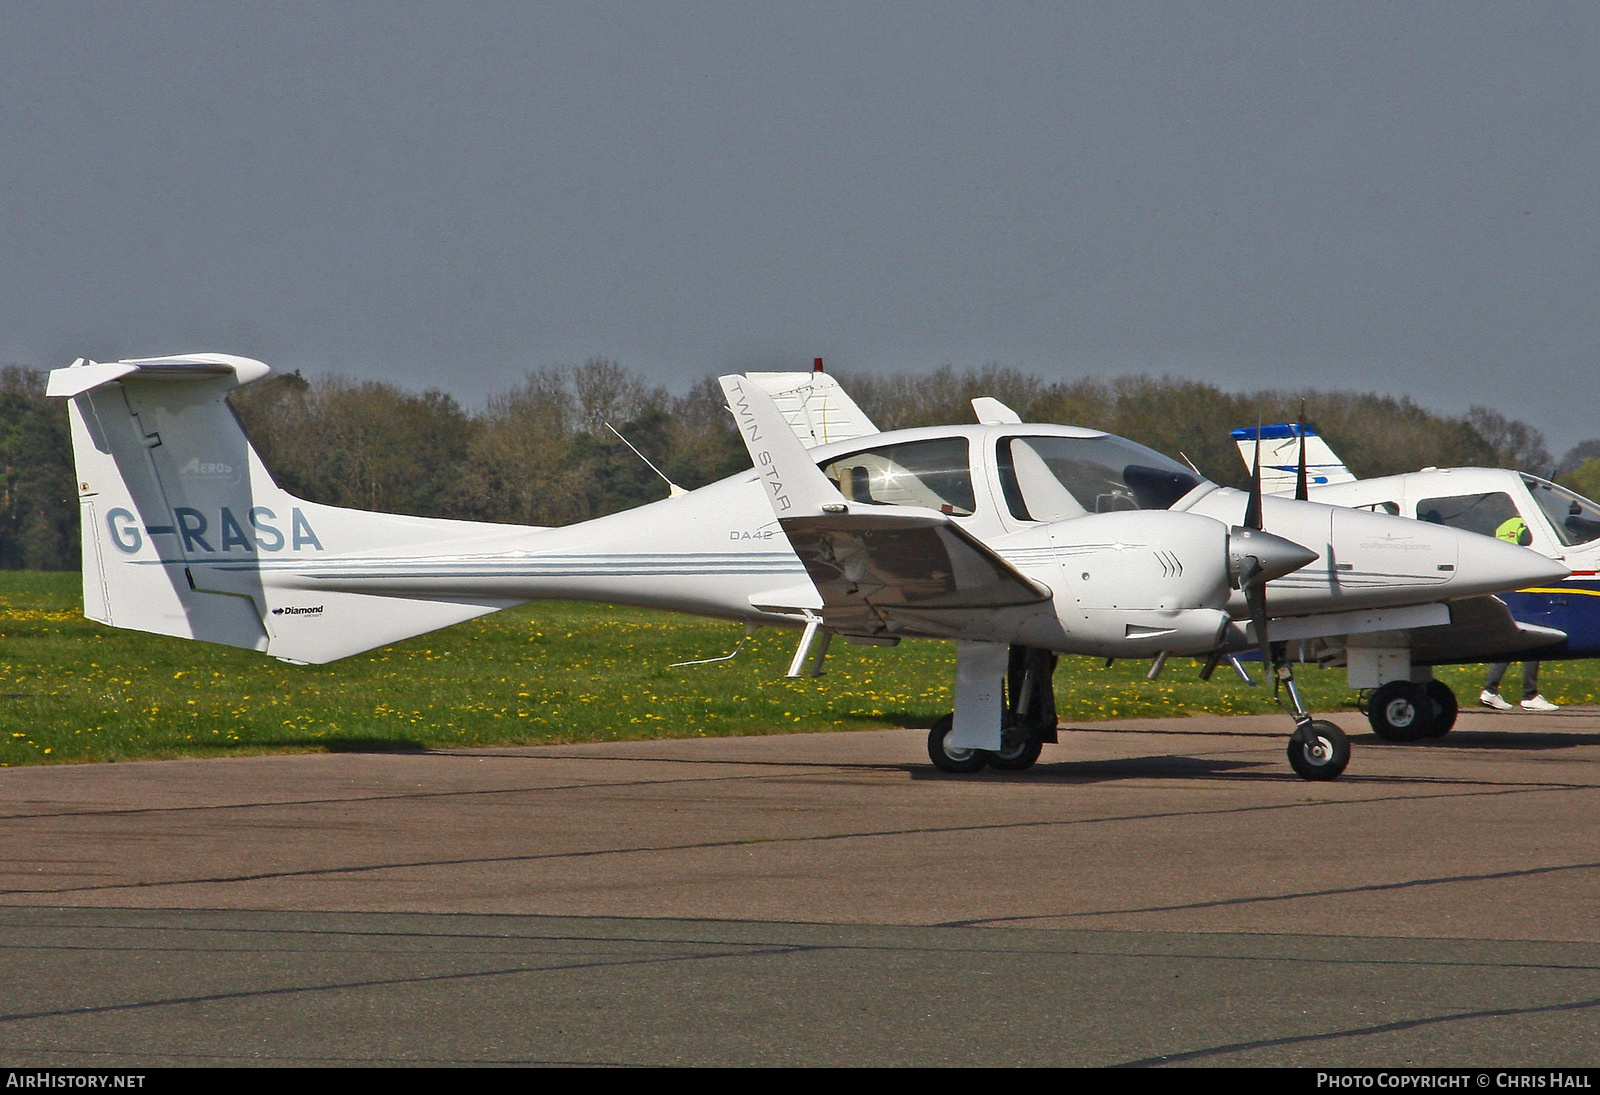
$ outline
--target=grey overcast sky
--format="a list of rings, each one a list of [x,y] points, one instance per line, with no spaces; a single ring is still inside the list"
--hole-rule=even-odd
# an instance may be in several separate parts
[[[711,371],[803,366],[819,354],[839,369],[900,371],[1002,362],[1048,377],[1170,372],[1233,388],[1319,386],[1407,395],[1440,412],[1483,402],[1544,430],[1555,452],[1600,432],[1600,5],[1592,3],[510,3],[0,3],[0,361],[35,365],[203,350],[243,353],[274,365],[445,388],[472,407],[533,368],[607,355],[677,390]]]

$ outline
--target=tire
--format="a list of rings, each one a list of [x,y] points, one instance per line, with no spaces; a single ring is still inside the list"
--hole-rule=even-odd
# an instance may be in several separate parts
[[[1375,733],[1384,740],[1392,742],[1409,742],[1421,737],[1434,718],[1434,704],[1424,686],[1408,681],[1392,681],[1373,691],[1367,707],[1368,721]]]
[[[1300,777],[1309,781],[1327,781],[1335,779],[1345,770],[1351,755],[1348,740],[1340,728],[1331,722],[1319,720],[1310,724],[1318,745],[1314,748],[1298,741],[1291,740],[1288,747],[1288,759],[1291,766]]]
[[[1434,739],[1442,737],[1452,729],[1456,721],[1459,707],[1456,695],[1449,686],[1438,680],[1430,680],[1424,685],[1427,695],[1434,707],[1434,718],[1422,729],[1421,736],[1425,738]]]
[[[928,734],[928,752],[931,761],[939,770],[955,774],[972,774],[980,771],[990,763],[991,753],[980,749],[965,749],[946,746],[946,739],[953,727],[953,713],[942,717],[933,724]]]
[[[1042,751],[1043,739],[1029,733],[1026,737],[1019,736],[1012,740],[1005,740],[1001,749],[988,755],[988,765],[995,769],[1005,771],[1025,771],[1037,762]]]

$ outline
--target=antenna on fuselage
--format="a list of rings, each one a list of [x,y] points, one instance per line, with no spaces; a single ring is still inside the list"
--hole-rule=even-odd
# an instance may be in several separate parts
[[[685,489],[675,484],[641,452],[608,422],[604,422],[605,427],[609,430],[659,477],[669,486],[669,497],[677,497],[688,493]]]

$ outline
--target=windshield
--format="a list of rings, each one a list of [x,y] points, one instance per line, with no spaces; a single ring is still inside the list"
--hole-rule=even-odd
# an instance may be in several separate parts
[[[1084,514],[1139,509],[1167,509],[1203,481],[1199,475],[1159,453],[1122,438],[1106,435],[1089,438],[1018,436],[1003,438],[997,444],[997,458],[1003,492],[1012,515],[1020,520],[1051,521]]]
[[[1587,543],[1600,537],[1600,505],[1569,490],[1534,476],[1522,475],[1523,480],[1535,500],[1548,518],[1563,546],[1574,546]]]

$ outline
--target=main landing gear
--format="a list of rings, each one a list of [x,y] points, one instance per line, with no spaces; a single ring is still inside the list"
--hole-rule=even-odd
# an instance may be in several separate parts
[[[1010,647],[1002,724],[1002,744],[999,750],[968,749],[947,745],[947,739],[953,726],[953,713],[943,716],[933,724],[928,737],[928,753],[933,764],[942,771],[961,774],[975,773],[988,767],[1003,771],[1022,771],[1031,767],[1039,758],[1044,743],[1057,741],[1057,718],[1052,681],[1058,658],[1048,650],[1015,645]]]
[[[1441,737],[1448,733],[1455,723],[1458,711],[1458,701],[1452,690],[1440,680],[1420,682],[1395,679],[1374,690],[1367,703],[1367,717],[1372,728],[1379,737],[1389,742],[1404,742]]]
[[[1005,771],[1024,771],[1037,762],[1044,743],[1057,741],[1057,718],[1052,683],[1058,657],[1046,650],[1015,645],[1010,647],[1004,694],[1000,749],[992,750],[954,746],[948,742],[954,726],[954,713],[943,716],[930,728],[927,741],[930,760],[941,771],[969,775],[990,768]],[[1290,766],[1304,780],[1325,781],[1337,778],[1346,769],[1351,755],[1347,737],[1336,724],[1307,714],[1294,681],[1292,667],[1281,644],[1272,644],[1272,671],[1289,700],[1285,705],[1296,724],[1287,749]]]

